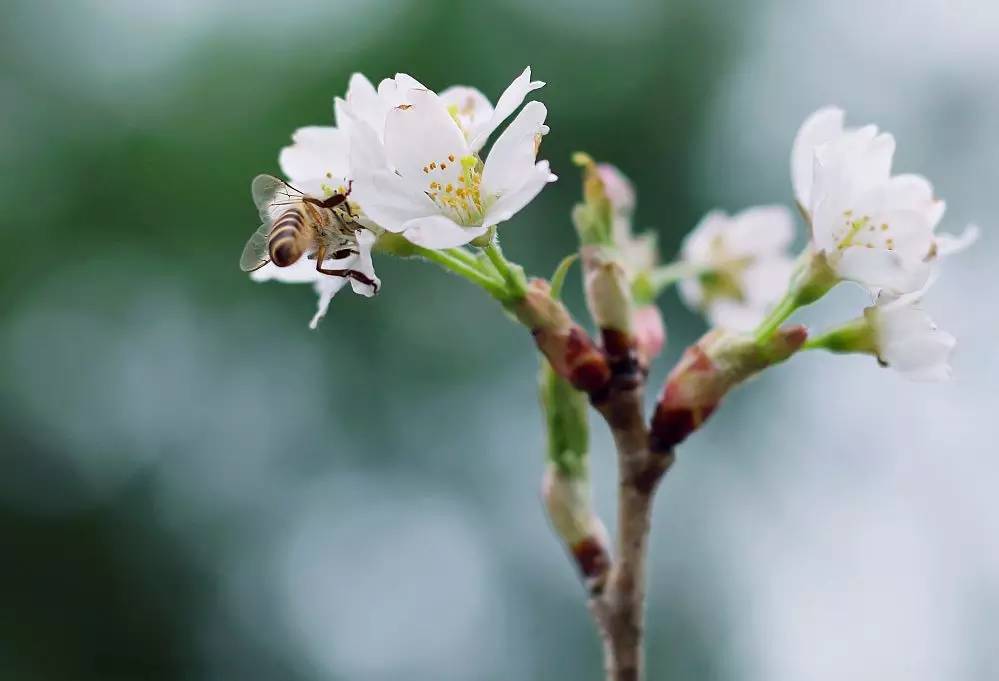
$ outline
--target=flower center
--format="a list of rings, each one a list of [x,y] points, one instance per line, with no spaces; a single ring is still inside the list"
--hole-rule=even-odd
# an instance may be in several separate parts
[[[837,243],[837,249],[840,253],[853,246],[862,246],[870,249],[879,248],[894,250],[894,239],[890,236],[888,223],[877,224],[870,216],[864,216],[855,220],[853,210],[847,210],[843,212],[844,222],[834,233],[834,237]]]
[[[458,159],[452,154],[445,159],[431,162],[422,168],[429,181],[425,193],[440,209],[442,213],[460,225],[471,226],[481,224],[484,212],[489,202],[482,195],[480,189],[482,170],[482,164],[476,156],[471,155]]]
[[[749,257],[736,258],[727,252],[723,240],[719,235],[712,240],[710,258],[712,270],[701,275],[700,279],[704,294],[704,305],[709,306],[713,301],[721,299],[744,302],[746,298],[742,283],[742,274],[753,262],[753,258]]]

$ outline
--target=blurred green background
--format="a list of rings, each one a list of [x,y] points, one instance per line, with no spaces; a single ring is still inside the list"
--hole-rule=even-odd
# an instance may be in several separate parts
[[[999,679],[999,517],[993,300],[999,137],[999,7],[983,1],[565,0],[290,2],[219,0],[12,0],[0,12],[0,410],[0,679],[15,681],[182,680],[568,680],[601,678],[600,648],[574,571],[549,531],[539,498],[543,447],[531,340],[475,288],[422,262],[379,260],[383,291],[370,301],[343,292],[315,333],[306,328],[316,301],[309,287],[252,283],[235,264],[257,222],[248,184],[257,172],[277,172],[277,154],[296,127],[330,122],[332,102],[355,70],[376,81],[403,70],[435,89],[468,83],[494,99],[527,64],[548,86],[534,95],[548,106],[551,131],[541,150],[561,179],[501,231],[508,256],[543,276],[575,245],[567,214],[579,191],[569,154],[581,148],[629,173],[639,190],[638,224],[658,229],[667,259],[704,211],[792,201],[787,161],[794,132],[807,113],[829,103],[847,107],[850,123],[876,122],[897,134],[899,169],[926,173],[949,203],[948,230],[976,219],[985,231],[979,247],[950,264],[926,305],[961,339],[953,384],[914,387],[862,358],[803,356],[740,391],[684,449],[659,498],[654,533],[648,634],[650,679]],[[653,371],[655,382],[704,325],[669,292],[662,299],[671,341]],[[603,425],[594,420],[597,503],[613,527],[614,466]],[[802,318],[819,326],[855,315],[864,296],[845,289]]]

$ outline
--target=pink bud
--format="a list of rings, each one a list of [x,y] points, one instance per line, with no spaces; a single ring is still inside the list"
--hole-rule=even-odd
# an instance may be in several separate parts
[[[634,212],[636,204],[636,192],[630,180],[614,165],[607,163],[599,163],[597,167],[597,171],[604,186],[604,190],[615,214],[623,215],[629,215]]]
[[[659,308],[655,305],[647,305],[637,309],[635,313],[635,323],[639,360],[643,367],[647,367],[654,358],[661,354],[665,346],[667,334],[665,323]]]

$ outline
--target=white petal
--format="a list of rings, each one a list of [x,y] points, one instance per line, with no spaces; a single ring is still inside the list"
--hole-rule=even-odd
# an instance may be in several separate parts
[[[332,298],[347,283],[344,278],[330,276],[319,273],[316,269],[316,262],[303,256],[292,265],[282,268],[270,263],[251,273],[251,278],[256,281],[264,281],[273,280],[288,283],[313,283],[315,291],[319,297],[317,303],[317,312],[310,322],[309,327],[315,329],[320,320],[325,316]]]
[[[929,218],[932,228],[935,229],[939,224],[946,210],[946,203],[943,199],[935,198],[934,199],[933,205],[930,210]]]
[[[309,323],[309,329],[316,329],[318,324],[325,316],[328,310],[330,303],[337,292],[343,287],[346,282],[344,278],[321,275],[322,279],[316,281],[314,287],[318,296],[317,305],[317,311]]]
[[[489,123],[494,112],[492,104],[482,92],[474,88],[463,86],[453,86],[438,94],[442,101],[459,124],[467,140],[471,142],[479,130]]]
[[[893,369],[911,380],[945,380],[950,377],[949,357],[956,344],[956,339],[950,334],[938,329],[927,312],[901,300],[889,300],[886,304],[882,303],[883,297],[879,297],[878,305],[865,311],[865,315],[870,319],[875,331],[880,359]]]
[[[711,262],[713,245],[718,237],[726,232],[731,224],[731,218],[722,211],[714,210],[705,215],[689,234],[684,239],[681,245],[682,258],[687,261],[705,263]]]
[[[412,90],[408,96],[412,104],[391,109],[386,120],[385,135],[386,157],[393,168],[415,188],[421,191],[431,191],[430,184],[434,182],[457,184],[461,166],[461,159],[469,155],[468,146],[460,129],[448,113],[443,103],[436,94],[426,90]],[[430,169],[432,163],[436,165],[436,169]]]
[[[681,298],[685,305],[690,309],[699,313],[701,309],[704,299],[704,292],[703,287],[700,281],[697,277],[691,277],[680,281],[677,285],[678,291]]]
[[[918,175],[898,175],[867,192],[856,204],[853,216],[842,217],[841,233],[851,233],[849,243],[893,250],[908,259],[923,259],[930,250],[933,240],[931,217],[934,202],[930,183]],[[859,219],[866,220],[859,230],[850,230],[850,222]]]
[[[530,81],[531,70],[528,66],[510,85],[501,96],[490,119],[477,131],[470,146],[473,151],[477,151],[482,148],[490,135],[497,127],[519,107],[529,92],[543,87],[545,83],[541,81]]]
[[[879,344],[887,346],[907,341],[928,334],[937,328],[927,312],[911,304],[901,304],[897,301],[893,301],[886,304],[879,304],[871,311],[874,325],[878,338]]]
[[[428,89],[413,77],[403,73],[397,73],[394,78],[388,78],[381,81],[378,87],[378,96],[386,107],[386,112],[395,107],[409,103],[409,95],[411,91]]]
[[[794,141],[791,158],[791,166],[792,182],[797,202],[806,209],[811,206],[811,192],[813,177],[813,160],[815,148],[833,140],[844,132],[844,111],[835,107],[828,107],[819,110],[810,115],[801,126]]]
[[[282,268],[270,263],[250,273],[252,280],[260,282],[273,280],[285,283],[308,283],[319,280],[323,276],[315,270],[315,261],[304,256],[291,265]]]
[[[358,204],[368,218],[386,230],[394,232],[401,232],[410,221],[439,214],[439,208],[424,194],[415,190],[401,177],[389,171],[380,171],[370,174],[359,174],[354,181],[351,196]]]
[[[886,289],[889,294],[896,295],[917,291],[925,284],[932,270],[926,263],[907,261],[898,254],[890,251],[859,246],[847,248],[838,259],[832,263],[834,270],[839,277],[871,288]]]
[[[548,161],[541,161],[534,166],[527,176],[523,178],[523,183],[518,188],[508,191],[486,209],[482,226],[486,228],[507,220],[521,210],[537,196],[547,184],[556,181],[557,177],[550,172]]]
[[[960,236],[955,236],[948,233],[937,234],[935,240],[937,257],[949,256],[955,254],[964,250],[977,241],[980,235],[980,231],[978,227],[972,224],[967,226]]]
[[[756,207],[744,210],[731,218],[731,225],[725,239],[726,252],[735,257],[758,255],[768,255],[784,251],[794,238],[794,220],[789,210],[785,206],[774,205]]]
[[[361,176],[383,171],[392,171],[386,158],[384,144],[379,134],[367,124],[351,124],[347,130],[349,134],[349,163],[352,177],[356,179]]]
[[[885,347],[882,352],[882,359],[894,370],[911,380],[930,381],[940,381],[950,378],[951,372],[949,358],[956,344],[956,340],[950,333],[934,330],[923,335]]]
[[[282,149],[279,156],[279,164],[285,176],[294,184],[323,179],[338,184],[349,175],[349,140],[344,132],[332,126],[312,126],[298,129],[292,136],[293,144]]]
[[[791,276],[795,267],[795,261],[789,256],[785,254],[778,254],[759,258],[739,274],[742,292],[749,305],[758,308],[768,308],[777,303],[783,296],[789,287]]]
[[[441,215],[427,217],[410,221],[403,226],[402,233],[410,241],[417,245],[434,250],[452,248],[464,245],[481,235],[486,233],[488,227],[464,227]]]
[[[490,196],[501,196],[522,184],[535,166],[536,152],[536,137],[548,131],[544,123],[547,113],[546,107],[539,102],[530,102],[504,131],[492,146],[483,169],[481,184],[481,193]]]
[[[359,120],[368,124],[380,135],[384,126],[385,115],[389,107],[379,96],[373,85],[366,77],[359,73],[355,73],[350,78],[344,100],[349,113]],[[335,102],[334,108],[338,125],[345,125],[340,113],[344,111],[343,107],[338,108]]]
[[[845,133],[835,140],[816,149],[813,170],[813,181],[810,199],[811,205],[805,207],[812,217],[813,237],[817,246],[822,250],[828,250],[836,239],[829,233],[841,224],[845,211],[853,209],[860,198],[872,189],[889,180],[892,157],[895,145],[891,135],[885,134],[878,135],[875,126],[866,127]]]
[[[351,196],[368,218],[387,230],[396,232],[401,231],[403,225],[412,219],[437,214],[439,210],[426,194],[413,187],[388,167],[383,146],[374,131],[365,124],[351,129],[351,164],[354,177]]]
[[[365,297],[372,297],[380,287],[380,281],[375,273],[371,255],[371,251],[377,237],[370,231],[363,230],[357,234],[358,255],[350,268],[364,274],[374,282],[374,286],[351,278],[350,284],[354,292]]]

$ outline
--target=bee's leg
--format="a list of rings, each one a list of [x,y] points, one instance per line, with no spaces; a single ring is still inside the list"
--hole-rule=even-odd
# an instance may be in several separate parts
[[[319,248],[317,255],[316,271],[331,276],[353,279],[373,288],[376,294],[378,290],[378,283],[363,273],[352,269],[326,269],[322,267],[322,263],[325,258],[325,248]]]
[[[353,181],[351,178],[348,182],[347,192],[344,194],[344,198],[343,207],[347,214],[351,217],[355,217],[350,206],[349,201],[345,199],[351,194]]]

